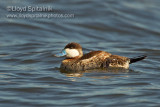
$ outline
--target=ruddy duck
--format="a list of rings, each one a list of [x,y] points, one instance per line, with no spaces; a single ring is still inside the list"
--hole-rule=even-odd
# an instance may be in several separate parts
[[[56,54],[54,55],[58,57],[62,56],[66,56],[66,59],[63,60],[61,64],[61,69],[65,70],[66,71],[82,71],[101,68],[115,67],[119,67],[127,69],[129,68],[129,64],[145,59],[146,57],[145,55],[134,58],[129,58],[121,56],[115,55],[111,55],[113,54],[103,51],[93,51],[83,55],[82,47],[77,43],[74,42],[67,44],[60,54]]]

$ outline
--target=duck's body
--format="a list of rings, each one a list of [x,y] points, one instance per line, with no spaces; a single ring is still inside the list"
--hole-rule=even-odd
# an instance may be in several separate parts
[[[129,64],[143,59],[147,56],[144,56],[136,58],[132,58],[132,59],[126,57],[115,55],[111,55],[113,54],[103,51],[93,51],[84,55],[83,54],[81,46],[77,43],[70,43],[64,48],[64,52],[63,55],[66,54],[66,59],[63,60],[61,64],[61,69],[68,71],[82,71],[86,70],[102,68],[113,67],[119,67],[127,69],[129,68]]]

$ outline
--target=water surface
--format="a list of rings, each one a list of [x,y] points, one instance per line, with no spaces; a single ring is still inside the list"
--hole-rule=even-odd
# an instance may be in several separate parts
[[[15,1],[6,0],[1,2],[0,9],[0,54],[0,106],[5,107],[55,107],[59,106],[78,107],[99,107],[104,106],[113,107],[137,107],[141,106],[160,107],[160,85],[159,81],[160,73],[160,56],[160,30],[159,32],[160,24],[160,0],[136,0],[132,1],[124,0],[68,0],[53,0],[55,1],[45,0],[32,1],[30,0],[13,0]],[[65,58],[57,58],[52,55],[62,50],[66,44],[73,41],[81,44],[83,48],[84,53],[94,50],[102,50],[110,52],[114,54],[130,57],[134,57],[138,55],[147,54],[148,58],[140,62],[131,65],[130,69],[125,72],[122,71],[118,72],[114,70],[115,72],[100,71],[96,70],[86,72],[66,73],[60,72],[59,68],[61,61]],[[40,13],[43,14],[55,13],[64,14],[74,14],[74,17],[66,18],[7,18],[7,14],[19,14],[19,12],[10,12],[6,10],[7,6],[52,6],[54,11],[48,12],[33,12],[32,14]],[[23,12],[23,14],[31,14],[31,12]]]

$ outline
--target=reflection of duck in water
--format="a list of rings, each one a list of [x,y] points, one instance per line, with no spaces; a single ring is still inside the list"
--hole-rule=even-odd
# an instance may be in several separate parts
[[[66,71],[82,71],[87,70],[100,68],[117,67],[128,69],[129,68],[129,64],[142,60],[147,57],[145,56],[141,56],[134,58],[129,58],[121,56],[115,55],[111,55],[113,54],[103,51],[93,51],[83,55],[82,46],[81,48],[80,44],[72,42],[72,43],[67,44],[63,50],[62,49],[62,53],[61,53],[54,55],[58,57],[62,56],[66,56],[66,59],[62,61],[61,65],[61,69],[62,69]]]

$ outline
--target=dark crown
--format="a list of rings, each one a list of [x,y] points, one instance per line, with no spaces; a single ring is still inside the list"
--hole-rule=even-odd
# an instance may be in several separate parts
[[[68,48],[71,49],[82,49],[82,46],[81,48],[80,44],[74,42],[70,42],[72,43],[67,44],[64,49]]]

